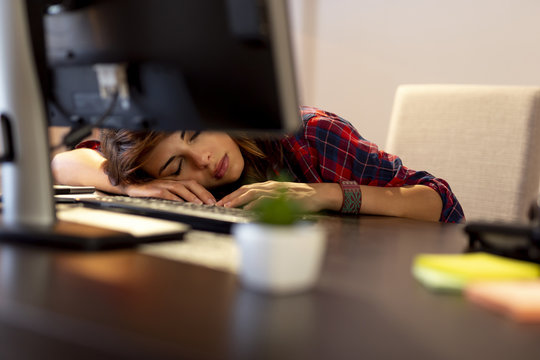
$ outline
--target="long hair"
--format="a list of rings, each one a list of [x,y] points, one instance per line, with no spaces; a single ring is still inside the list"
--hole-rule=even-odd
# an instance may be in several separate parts
[[[106,160],[104,164],[104,170],[113,185],[123,185],[141,183],[154,179],[142,169],[142,166],[148,154],[163,140],[172,134],[169,132],[144,130],[140,131],[103,129],[101,133],[101,151]],[[237,187],[243,184],[264,181],[272,177],[273,173],[283,166],[283,149],[279,140],[275,139],[255,139],[244,134],[231,136],[239,147],[244,160],[244,169],[240,179],[233,184],[229,184],[225,190],[229,191],[229,187]]]
[[[141,168],[144,160],[157,144],[170,135],[170,133],[157,131],[140,131],[103,129],[100,136],[101,144],[101,151],[106,160],[103,168],[108,177],[112,185],[122,185],[146,182],[153,178]]]

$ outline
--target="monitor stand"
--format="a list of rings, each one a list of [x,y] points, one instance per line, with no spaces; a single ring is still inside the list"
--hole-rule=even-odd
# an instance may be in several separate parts
[[[47,123],[31,43],[26,4],[24,0],[0,0],[0,53],[3,57],[0,61],[0,111],[2,118],[0,129],[0,159],[2,163],[2,216],[0,226],[0,241],[13,241],[17,243],[29,243],[42,245],[89,249],[131,246],[140,243],[150,241],[181,238],[182,231],[172,232],[166,237],[157,237],[153,234],[133,238],[131,234],[89,225],[83,225],[57,220],[53,194],[52,177],[50,165]]]

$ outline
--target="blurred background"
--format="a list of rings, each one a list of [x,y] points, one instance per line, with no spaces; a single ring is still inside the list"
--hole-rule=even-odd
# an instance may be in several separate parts
[[[394,93],[398,84],[425,83],[493,84],[506,85],[540,85],[540,0],[461,0],[443,1],[419,0],[290,0],[302,103],[323,108],[336,113],[351,121],[363,136],[384,148],[391,114]]]

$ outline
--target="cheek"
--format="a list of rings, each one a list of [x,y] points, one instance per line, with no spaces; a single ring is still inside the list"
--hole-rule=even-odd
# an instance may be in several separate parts
[[[195,168],[191,166],[187,166],[182,170],[182,174],[175,178],[175,180],[181,180],[188,181],[193,180],[207,189],[209,189],[221,185],[216,183],[215,179],[210,175],[208,171]]]
[[[193,180],[200,184],[204,186],[208,186],[208,176],[207,176],[201,171],[197,169],[183,167],[185,168],[182,170],[182,174],[175,178],[175,180],[183,180],[185,181],[189,180]]]
[[[238,151],[236,155],[235,153],[235,158],[230,170],[229,175],[230,179],[230,182],[233,182],[239,179],[242,174],[242,172],[244,168],[244,160],[239,150]]]

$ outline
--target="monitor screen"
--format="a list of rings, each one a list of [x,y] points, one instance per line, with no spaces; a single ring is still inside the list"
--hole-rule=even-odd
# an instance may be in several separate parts
[[[249,130],[267,133],[271,130],[287,131],[296,129],[300,122],[289,34],[287,0],[0,0],[0,50],[6,61],[0,62],[0,110],[2,117],[0,132],[10,155],[2,164],[2,219],[6,229],[20,229],[20,235],[35,239],[37,234],[29,229],[44,228],[44,239],[55,232],[55,211],[52,195],[52,182],[45,124],[76,127],[87,124],[104,127],[167,130]]]
[[[60,1],[45,1],[43,24],[43,42],[45,66],[39,67],[50,125],[72,126],[84,123],[104,127],[136,129],[182,130],[221,130],[292,131],[300,124],[288,23],[287,2],[283,0],[83,0]],[[102,91],[112,73],[113,81],[120,81],[116,101]]]

